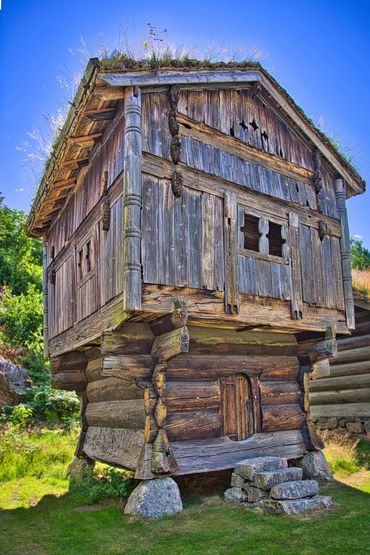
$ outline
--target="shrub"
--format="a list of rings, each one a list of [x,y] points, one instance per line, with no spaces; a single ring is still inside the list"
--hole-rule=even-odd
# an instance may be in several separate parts
[[[32,411],[35,419],[48,422],[51,424],[55,424],[59,422],[66,425],[71,425],[79,419],[80,404],[77,395],[73,392],[52,389],[47,386],[35,386],[25,393],[25,398],[29,398],[26,404]]]
[[[33,414],[32,409],[22,404],[12,407],[11,414],[10,412],[9,418],[9,422],[20,429],[26,429],[27,425],[31,424],[33,418]]]
[[[100,476],[89,482],[79,484],[78,489],[80,493],[89,504],[93,504],[108,498],[127,498],[135,487],[136,481],[132,478],[133,473],[110,467],[106,467],[105,476]]]

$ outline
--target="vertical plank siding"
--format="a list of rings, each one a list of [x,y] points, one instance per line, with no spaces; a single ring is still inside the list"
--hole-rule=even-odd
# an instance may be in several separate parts
[[[145,283],[166,284],[212,290],[223,290],[224,277],[223,258],[223,208],[221,198],[206,193],[194,191],[184,187],[180,199],[173,196],[170,184],[166,181],[144,174],[143,178],[142,241],[143,279]]]

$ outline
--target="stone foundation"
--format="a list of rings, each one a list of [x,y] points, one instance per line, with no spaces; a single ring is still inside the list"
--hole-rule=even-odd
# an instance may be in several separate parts
[[[354,434],[359,435],[370,440],[370,421],[369,417],[311,417],[312,422],[315,423],[316,427],[320,430],[335,430],[348,432]]]

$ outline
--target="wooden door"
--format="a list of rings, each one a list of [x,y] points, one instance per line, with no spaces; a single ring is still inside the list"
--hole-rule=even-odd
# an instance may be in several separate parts
[[[248,438],[253,432],[253,403],[249,379],[243,374],[236,375],[220,378],[221,406],[221,415],[223,434],[231,439],[239,441]]]

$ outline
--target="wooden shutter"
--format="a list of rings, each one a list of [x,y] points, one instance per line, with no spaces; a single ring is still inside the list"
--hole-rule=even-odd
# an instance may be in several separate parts
[[[248,378],[241,374],[220,378],[221,406],[221,414],[223,435],[239,441],[245,439],[253,433],[253,402],[250,385]]]

